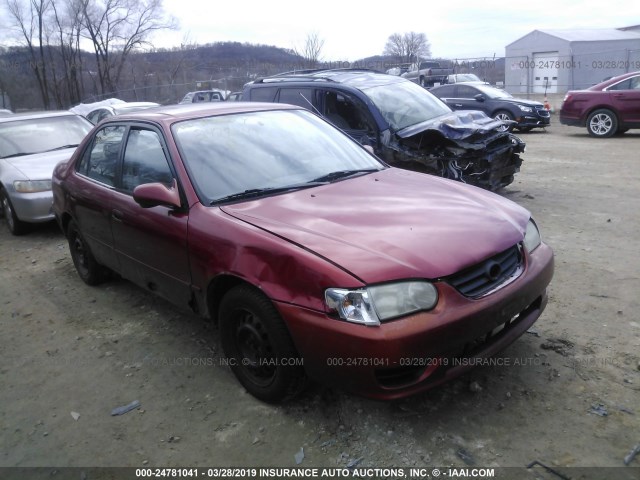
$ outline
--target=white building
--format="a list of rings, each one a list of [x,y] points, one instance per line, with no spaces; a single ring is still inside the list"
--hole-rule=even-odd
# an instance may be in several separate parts
[[[543,94],[564,93],[568,90],[586,88],[612,76],[632,71],[640,71],[640,26],[634,26],[621,29],[603,29],[535,30],[506,46],[505,81],[505,90],[515,94],[530,93]]]

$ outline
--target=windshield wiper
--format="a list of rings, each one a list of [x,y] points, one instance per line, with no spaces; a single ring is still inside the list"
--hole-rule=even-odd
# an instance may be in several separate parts
[[[78,144],[68,144],[70,145],[65,145],[53,148],[45,151],[45,152],[49,152],[59,150],[71,148],[76,148],[80,145]]]
[[[249,189],[222,197],[215,199],[210,202],[210,206],[220,203],[235,200],[253,198],[265,195],[275,194],[293,190],[297,190],[322,185],[326,185],[327,181],[320,181],[315,180],[299,184],[280,187],[257,188]]]
[[[312,181],[316,182],[330,182],[335,180],[363,174],[375,172],[381,170],[377,168],[371,168],[369,169],[346,170],[336,171],[332,172],[325,175],[317,178]]]

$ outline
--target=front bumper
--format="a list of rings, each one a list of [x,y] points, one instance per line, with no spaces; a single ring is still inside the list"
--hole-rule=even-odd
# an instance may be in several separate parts
[[[53,195],[51,190],[47,191],[32,193],[20,193],[13,191],[9,193],[9,197],[14,210],[19,220],[30,223],[38,223],[47,222],[55,219],[54,213],[52,208],[53,204]]]
[[[546,117],[542,117],[533,115],[524,115],[518,119],[517,127],[534,128],[542,128],[546,127],[550,125],[550,116]]]
[[[367,327],[329,318],[321,312],[305,309],[295,305],[278,303],[277,306],[289,328],[308,375],[317,381],[372,398],[388,400],[400,398],[426,390],[460,375],[474,366],[474,359],[489,357],[499,352],[520,336],[537,320],[547,304],[546,288],[553,275],[553,251],[543,243],[527,258],[525,271],[517,280],[490,295],[474,300],[464,297],[445,282],[437,282],[440,299],[435,309],[386,323],[379,327]]]

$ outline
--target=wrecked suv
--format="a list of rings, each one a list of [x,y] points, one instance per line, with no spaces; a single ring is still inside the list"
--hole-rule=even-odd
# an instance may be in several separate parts
[[[313,111],[364,145],[370,145],[378,156],[393,166],[432,174],[495,191],[512,183],[522,161],[520,155],[526,146],[518,137],[500,130],[502,123],[478,111],[454,111],[434,96],[414,83],[403,78],[365,70],[321,70],[290,74],[282,74],[257,80],[245,85],[241,100],[293,104]]]

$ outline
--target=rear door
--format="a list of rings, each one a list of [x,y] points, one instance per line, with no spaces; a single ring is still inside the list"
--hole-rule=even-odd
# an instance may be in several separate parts
[[[71,176],[69,181],[73,184],[68,189],[74,193],[70,195],[69,200],[73,218],[78,224],[97,261],[103,265],[118,270],[118,262],[113,250],[114,246],[110,223],[110,218],[112,206],[112,197],[115,190],[118,160],[127,126],[121,125],[110,125],[102,128],[96,132],[92,142],[85,151],[81,160],[78,164],[75,175]]]

